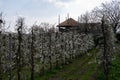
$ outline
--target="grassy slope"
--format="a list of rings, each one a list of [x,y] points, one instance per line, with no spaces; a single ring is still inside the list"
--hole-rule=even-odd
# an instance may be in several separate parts
[[[114,55],[114,60],[112,62],[110,73],[110,80],[120,80],[120,43],[119,43],[116,48],[116,53]]]
[[[96,61],[95,57],[99,51],[100,50],[94,49],[90,51],[90,52],[83,56],[72,61],[72,63],[68,65],[65,65],[63,69],[59,70],[61,69],[55,69],[51,72],[48,72],[43,76],[40,77],[38,76],[37,75],[35,80],[105,80],[104,77],[103,70],[102,66],[96,63],[95,61]],[[115,54],[114,55],[114,60],[112,62],[110,73],[110,80],[120,80],[120,55],[119,50],[120,52],[120,45],[118,49],[119,51]]]
[[[110,70],[109,79],[112,80],[120,80],[120,44],[117,44],[119,45],[115,45],[117,46],[115,52],[113,56],[113,59],[111,63]],[[104,78],[103,69],[101,68],[97,76],[99,78],[96,80],[106,80]]]
[[[88,53],[80,58],[73,60],[71,64],[67,65],[65,65],[63,69],[59,70],[53,70],[53,72],[49,72],[44,75],[45,76],[40,77],[36,77],[36,79],[34,80],[95,80],[94,77],[95,79],[95,75],[98,64],[95,62],[95,58],[96,54],[98,51],[99,50],[95,49],[93,50],[92,50]]]

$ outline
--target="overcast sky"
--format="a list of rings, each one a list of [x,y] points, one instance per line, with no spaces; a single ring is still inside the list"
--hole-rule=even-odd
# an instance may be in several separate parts
[[[18,17],[21,16],[25,17],[25,21],[27,25],[31,25],[37,21],[37,24],[40,24],[42,22],[48,22],[52,24],[57,24],[58,22],[58,15],[61,15],[61,21],[65,20],[65,18],[67,15],[68,12],[70,16],[71,17],[77,20],[77,17],[81,14],[85,13],[86,11],[90,11],[96,7],[96,6],[100,6],[101,3],[107,1],[111,1],[109,0],[0,0],[0,11],[4,12],[6,21],[7,24],[11,24],[13,25]]]

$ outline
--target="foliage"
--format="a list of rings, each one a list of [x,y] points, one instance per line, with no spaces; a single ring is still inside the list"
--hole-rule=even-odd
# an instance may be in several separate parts
[[[69,64],[71,60],[79,56],[80,56],[84,55],[87,50],[91,49],[94,45],[94,43],[92,35],[88,34],[80,34],[76,32],[66,32],[68,33],[55,32],[54,30],[50,29],[46,30],[42,28],[36,28],[38,29],[34,29],[34,43],[32,46],[34,46],[34,58],[33,56],[34,62],[34,74],[41,75],[42,73],[42,75],[47,71],[51,71],[56,67],[61,68],[63,65],[68,64]],[[3,74],[5,75],[4,80],[9,79],[10,79],[10,75],[12,80],[17,80],[17,76],[16,72],[18,68],[16,65],[18,62],[16,64],[16,53],[18,53],[18,48],[20,48],[20,52],[21,56],[19,65],[21,66],[20,72],[19,74],[21,75],[21,79],[25,80],[30,79],[31,67],[31,48],[32,38],[31,33],[28,34],[24,33],[21,32],[22,40],[22,41],[19,46],[18,34],[16,33],[2,33],[0,39],[1,37],[1,51],[2,57],[1,55],[2,61]],[[27,73],[29,74],[26,74]]]

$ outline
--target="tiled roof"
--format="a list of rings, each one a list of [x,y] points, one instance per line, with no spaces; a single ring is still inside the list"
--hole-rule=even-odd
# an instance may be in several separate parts
[[[67,20],[63,22],[56,26],[59,27],[75,27],[79,26],[79,22],[78,22],[71,18],[67,19]]]

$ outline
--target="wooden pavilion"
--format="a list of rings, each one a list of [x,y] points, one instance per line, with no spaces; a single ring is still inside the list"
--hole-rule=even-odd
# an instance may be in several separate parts
[[[60,32],[64,32],[78,30],[79,28],[79,22],[71,18],[68,18],[67,20],[63,22],[56,26],[58,27]]]

